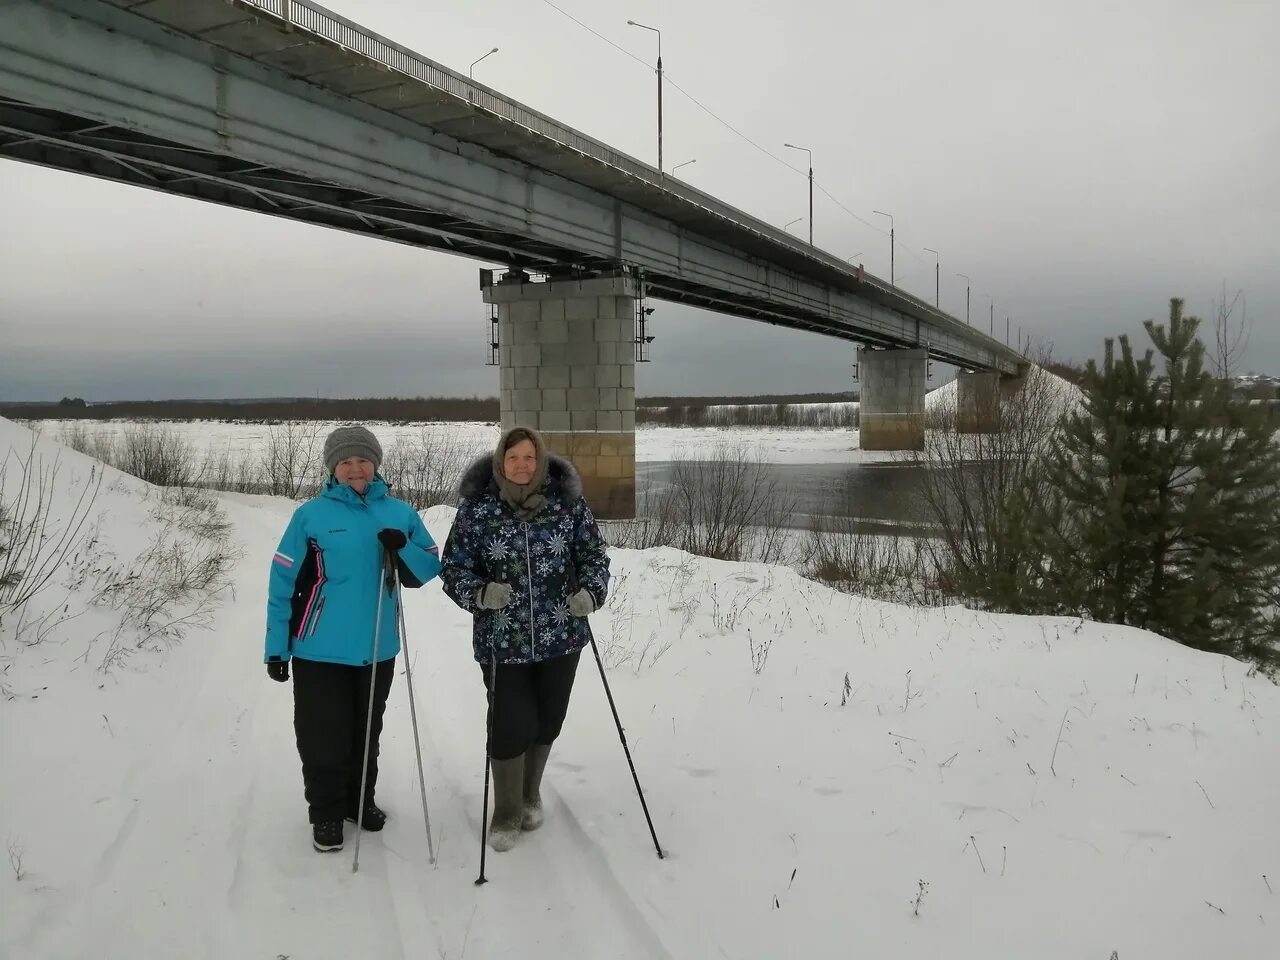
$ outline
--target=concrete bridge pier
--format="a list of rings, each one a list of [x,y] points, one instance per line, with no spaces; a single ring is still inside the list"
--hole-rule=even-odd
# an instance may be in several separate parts
[[[924,419],[928,353],[925,348],[897,350],[875,350],[859,349],[857,355],[860,390],[860,447],[867,450],[922,450],[924,446]]]
[[[534,281],[515,268],[496,282],[489,271],[481,271],[484,303],[497,305],[502,428],[533,426],[543,434],[550,450],[572,460],[582,477],[585,496],[595,515],[602,519],[632,518],[635,514],[635,302],[643,295],[642,284],[633,274],[623,273],[595,277]]]
[[[990,433],[998,429],[1002,387],[1000,374],[992,371],[973,372],[961,370],[957,376],[956,430],[961,433]]]
[[[1000,429],[1002,405],[1015,401],[1026,382],[1026,366],[1015,376],[1004,375],[994,371],[974,372],[959,372],[957,380],[957,431],[963,433],[990,433]]]

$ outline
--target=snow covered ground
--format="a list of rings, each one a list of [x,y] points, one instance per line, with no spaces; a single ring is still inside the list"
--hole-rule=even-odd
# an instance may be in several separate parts
[[[0,630],[0,834],[10,855],[0,879],[0,956],[18,958],[652,958],[1110,958],[1274,958],[1280,937],[1280,688],[1235,662],[1190,650],[1143,631],[1073,621],[897,606],[833,592],[779,568],[698,560],[669,549],[613,552],[615,594],[592,621],[665,857],[655,855],[594,664],[584,658],[568,720],[547,772],[548,822],[509,853],[488,855],[488,885],[477,887],[485,703],[466,618],[432,585],[407,597],[406,610],[437,862],[427,860],[404,676],[396,677],[384,737],[380,800],[393,817],[383,833],[364,836],[358,875],[349,855],[319,855],[310,850],[287,688],[268,680],[260,662],[267,565],[293,504],[266,497],[219,495],[241,561],[233,569],[235,594],[208,628],[103,673],[98,666],[111,611],[87,607],[85,587],[47,590],[31,613],[79,613],[30,646],[9,616]],[[99,496],[100,542],[125,564],[157,535],[154,490],[112,471]],[[64,450],[55,518],[89,474],[89,461]],[[0,455],[11,454],[5,494],[14,496],[13,455],[29,446],[27,430],[0,419]],[[453,511],[436,507],[425,519],[442,542]]]

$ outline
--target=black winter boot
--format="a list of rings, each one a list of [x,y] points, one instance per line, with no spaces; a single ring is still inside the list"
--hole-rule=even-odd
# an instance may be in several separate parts
[[[522,829],[526,831],[536,830],[542,825],[544,818],[542,801],[540,795],[540,786],[551,748],[550,744],[535,744],[529,748],[525,755]]]
[[[381,831],[385,825],[388,816],[371,800],[364,808],[362,826],[363,830],[371,832]],[[360,822],[358,810],[348,809],[345,819],[350,822],[355,823]]]
[[[323,821],[313,824],[313,848],[319,852],[336,852],[342,850],[344,841],[343,824],[341,820],[335,821]]]
[[[523,799],[525,756],[521,755],[507,760],[490,759],[494,788],[494,809],[489,832],[489,844],[495,851],[503,852],[513,848],[520,834],[523,818]]]

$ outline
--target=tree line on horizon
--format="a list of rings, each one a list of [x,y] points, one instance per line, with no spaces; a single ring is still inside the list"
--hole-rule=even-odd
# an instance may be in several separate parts
[[[193,400],[125,401],[92,403],[82,398],[65,397],[56,403],[0,403],[0,417],[25,420],[72,419],[103,420],[227,420],[275,423],[290,421],[381,421],[397,423],[445,421],[497,422],[500,418],[500,403],[498,397],[284,398],[231,400]],[[696,409],[726,405],[782,405],[852,402],[858,398],[854,392],[743,396],[657,397],[638,397],[637,408],[677,406]]]

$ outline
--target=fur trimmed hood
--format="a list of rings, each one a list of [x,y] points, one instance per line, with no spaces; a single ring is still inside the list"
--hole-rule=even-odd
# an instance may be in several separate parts
[[[577,470],[570,461],[554,453],[547,453],[547,474],[544,487],[570,501],[576,500],[582,496],[582,482]],[[497,484],[493,476],[493,454],[485,454],[474,461],[463,474],[459,487],[460,496],[469,499],[485,493],[498,497]]]

